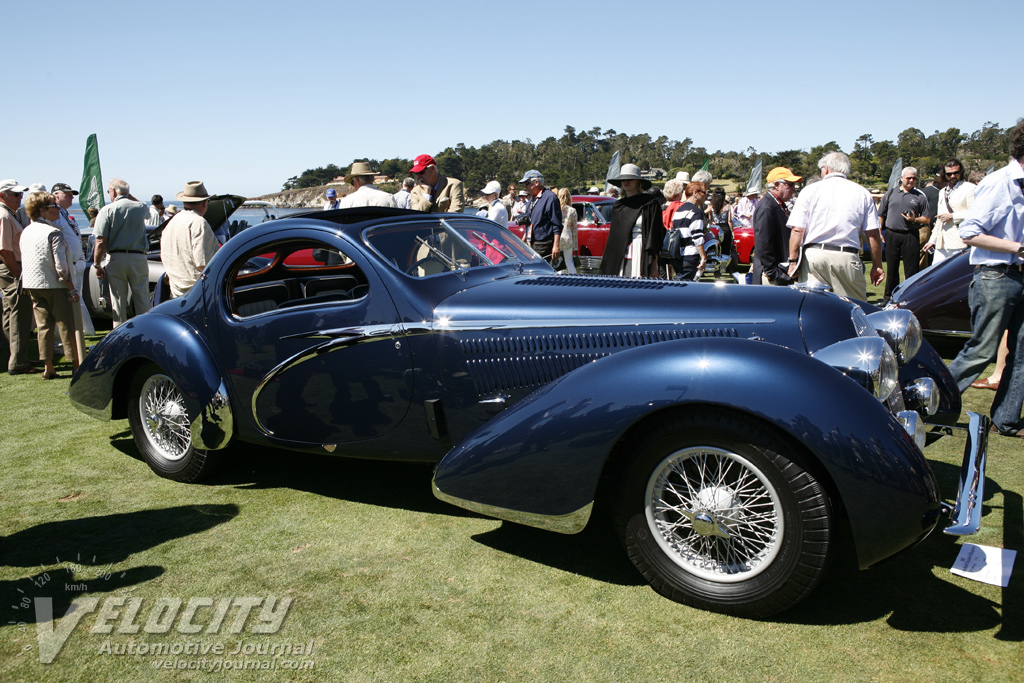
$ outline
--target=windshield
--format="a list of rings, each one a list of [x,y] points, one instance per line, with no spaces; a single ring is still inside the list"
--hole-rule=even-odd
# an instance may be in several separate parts
[[[511,263],[531,263],[541,261],[540,257],[504,227],[486,220],[446,218],[408,223],[377,226],[366,231],[366,239],[377,252],[397,269],[412,277],[424,277],[469,268]]]

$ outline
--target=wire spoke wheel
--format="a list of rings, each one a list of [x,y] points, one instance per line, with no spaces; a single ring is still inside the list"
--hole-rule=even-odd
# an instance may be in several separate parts
[[[697,408],[662,418],[622,446],[618,453],[624,470],[613,512],[615,527],[633,563],[656,590],[671,599],[700,608],[744,617],[765,618],[796,605],[822,580],[831,554],[834,520],[829,496],[817,477],[818,466],[796,444],[754,418],[711,408]]]
[[[161,476],[178,481],[189,482],[197,481],[210,472],[214,461],[205,450],[197,450],[192,443],[190,422],[184,395],[179,385],[158,366],[151,363],[139,369],[134,376],[131,383],[128,415],[134,441],[140,453],[152,470]]]
[[[769,566],[779,552],[784,523],[779,495],[765,475],[740,455],[716,448],[690,448],[670,454],[652,473],[647,488],[646,517],[652,533],[665,552],[681,568],[704,578],[725,582],[745,580],[759,573]]]
[[[159,451],[162,457],[170,461],[179,461],[187,455],[191,445],[191,436],[183,396],[175,383],[167,375],[156,374],[149,377],[145,382],[139,396],[140,410],[145,419],[144,424],[144,433],[153,448]]]

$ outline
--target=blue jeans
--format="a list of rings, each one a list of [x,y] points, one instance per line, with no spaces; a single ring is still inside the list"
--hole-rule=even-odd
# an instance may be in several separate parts
[[[1020,429],[1021,410],[1024,405],[1024,311],[1024,275],[1018,270],[989,266],[977,266],[973,276],[968,295],[971,312],[972,337],[948,367],[962,394],[994,359],[1004,330],[1009,330],[1009,359],[992,404],[991,413],[994,424],[1002,433],[1014,433]]]

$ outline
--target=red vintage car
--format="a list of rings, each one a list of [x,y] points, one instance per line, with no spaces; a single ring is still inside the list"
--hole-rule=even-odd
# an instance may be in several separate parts
[[[734,226],[733,231],[734,242],[738,255],[739,263],[747,265],[751,264],[754,245],[754,232],[752,227],[738,227]]]
[[[612,197],[595,195],[572,195],[572,201],[578,217],[577,225],[579,244],[578,252],[581,260],[581,271],[587,273],[596,273],[599,268],[609,233],[612,206],[616,200]],[[523,227],[510,222],[509,229],[522,238],[525,231]]]

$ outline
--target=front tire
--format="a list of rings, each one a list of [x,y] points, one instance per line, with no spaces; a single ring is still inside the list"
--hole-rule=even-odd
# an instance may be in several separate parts
[[[182,482],[195,482],[210,473],[213,462],[209,452],[195,449],[192,444],[189,422],[183,395],[178,385],[155,364],[150,363],[136,372],[130,388],[129,421],[135,443],[140,453],[153,471],[163,477]]]
[[[673,600],[699,608],[749,618],[765,618],[791,608],[811,592],[824,575],[832,549],[834,530],[833,511],[825,489],[805,463],[806,456],[751,418],[717,410],[699,409],[662,420],[631,445],[637,457],[631,462],[616,503],[615,525],[632,562],[658,592]]]

